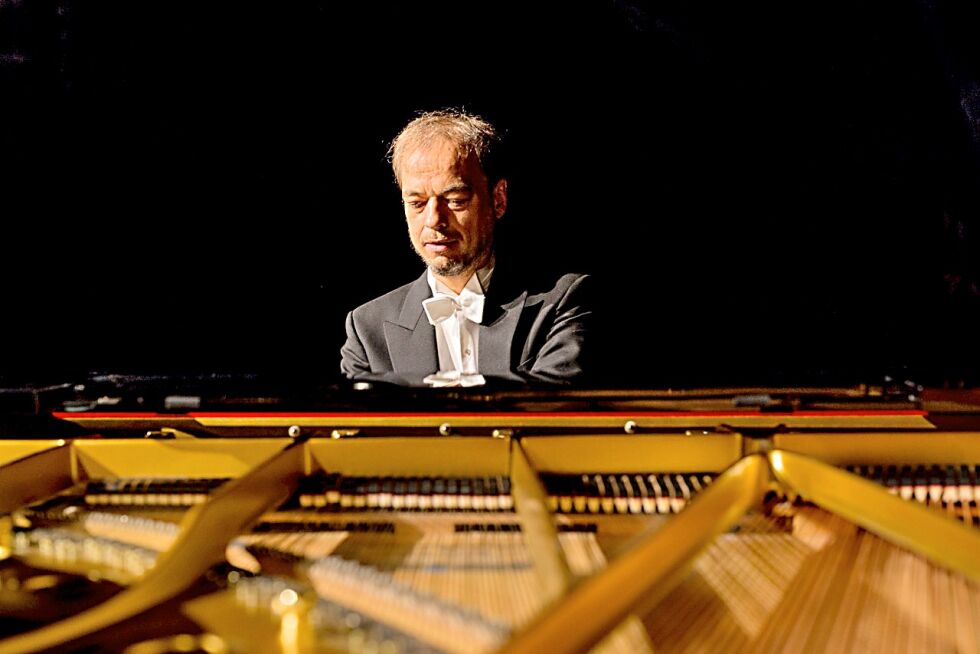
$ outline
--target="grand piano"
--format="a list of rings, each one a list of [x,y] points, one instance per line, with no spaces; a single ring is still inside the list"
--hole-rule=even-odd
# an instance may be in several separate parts
[[[0,653],[329,652],[980,652],[980,394],[943,389],[980,383],[978,203],[980,76],[975,50],[978,3],[925,0],[860,3],[681,3],[622,0],[576,3],[407,3],[167,3],[0,0],[0,81],[4,250],[0,275]],[[607,289],[596,309],[614,323],[603,339],[615,387],[555,390],[503,382],[465,391],[257,379],[244,375],[89,376],[87,370],[335,371],[346,311],[421,272],[405,244],[385,144],[414,111],[462,104],[511,126],[518,156],[500,264],[594,273]],[[799,387],[794,370],[821,385]]]
[[[226,379],[187,384],[112,376],[24,393],[22,419],[0,443],[0,652],[472,652],[893,651],[968,652],[980,649],[980,395],[895,384],[824,388],[751,388],[684,390],[578,390],[492,385],[481,389],[405,389],[374,382],[278,394],[254,384],[230,390]]]

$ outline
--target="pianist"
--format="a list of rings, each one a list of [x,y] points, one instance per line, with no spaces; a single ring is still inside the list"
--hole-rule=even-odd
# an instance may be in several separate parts
[[[341,371],[349,378],[385,378],[438,385],[477,385],[485,382],[485,376],[562,383],[581,381],[588,371],[587,344],[591,313],[585,294],[589,283],[586,275],[568,274],[539,283],[521,277],[525,272],[517,259],[497,260],[494,244],[495,227],[508,208],[508,182],[501,168],[501,134],[485,120],[460,110],[428,112],[411,121],[395,139],[389,151],[396,181],[400,189],[410,240],[426,268],[419,278],[353,310],[346,318],[346,341],[341,350]]]

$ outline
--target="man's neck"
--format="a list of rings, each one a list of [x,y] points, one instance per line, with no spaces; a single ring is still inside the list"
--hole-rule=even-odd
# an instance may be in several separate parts
[[[432,273],[435,279],[447,287],[455,293],[460,294],[467,284],[472,276],[480,270],[484,268],[492,268],[495,262],[495,258],[492,254],[484,260],[480,265],[458,275],[450,276],[444,276],[434,272]],[[481,279],[481,285],[483,280]]]
[[[470,278],[475,271],[472,271],[451,277],[447,277],[434,273],[432,274],[436,280],[447,287],[455,293],[458,294],[463,290]]]

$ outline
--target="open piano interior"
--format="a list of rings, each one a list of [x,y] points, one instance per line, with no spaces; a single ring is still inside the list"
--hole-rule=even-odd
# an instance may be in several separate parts
[[[50,395],[42,433],[0,440],[0,652],[499,652],[889,651],[972,652],[980,648],[980,479],[980,409],[973,395],[926,391],[912,398],[880,388],[733,390],[706,392],[515,390],[336,389],[335,398],[312,411],[248,411],[249,402],[203,400],[193,411],[127,411]]]

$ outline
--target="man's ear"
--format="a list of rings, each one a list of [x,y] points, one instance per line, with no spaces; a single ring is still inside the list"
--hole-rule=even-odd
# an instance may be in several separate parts
[[[492,192],[493,198],[493,208],[495,220],[501,218],[507,210],[507,192],[508,184],[506,179],[500,179],[495,185]]]

